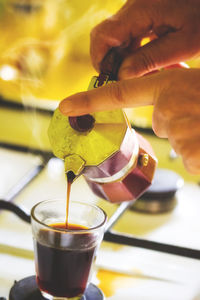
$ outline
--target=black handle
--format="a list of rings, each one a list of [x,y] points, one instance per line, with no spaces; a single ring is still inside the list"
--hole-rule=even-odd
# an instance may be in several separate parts
[[[103,59],[100,66],[100,76],[104,74],[109,75],[109,79],[112,80],[117,80],[118,75],[118,71],[123,59],[123,55],[124,49],[119,47],[112,47],[107,53]]]
[[[117,74],[123,58],[123,56],[122,52],[123,52],[122,48],[116,47],[110,49],[103,59],[101,63],[100,69],[100,73],[98,77],[99,84],[97,85],[99,86],[103,85],[105,80],[105,77],[109,76],[109,80],[117,80]],[[86,132],[92,129],[94,125],[95,121],[92,115],[88,114],[87,115],[71,117],[67,118],[69,119],[70,126],[75,130],[79,132]]]
[[[13,203],[5,200],[0,199],[0,209],[2,209],[10,211],[14,213],[20,218],[24,221],[28,223],[32,222],[31,221],[31,217],[30,216],[25,210]]]

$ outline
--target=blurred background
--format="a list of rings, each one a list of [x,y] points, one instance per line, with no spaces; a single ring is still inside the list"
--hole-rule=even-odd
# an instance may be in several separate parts
[[[29,98],[34,98],[38,100],[59,100],[75,92],[86,89],[90,78],[94,73],[90,60],[89,53],[89,41],[91,29],[98,23],[115,12],[125,1],[121,0],[109,1],[102,1],[98,0],[92,1],[75,1],[61,0],[56,1],[50,0],[1,0],[0,15],[0,78],[1,76],[0,87],[1,95],[7,99],[19,101]]]
[[[117,11],[125,2],[124,0],[113,0],[106,1],[96,0],[92,1],[86,0],[82,1],[76,0],[71,1],[65,0],[0,0],[0,94],[1,98],[0,107],[0,141],[4,143],[12,143],[46,150],[50,150],[47,134],[47,130],[52,111],[56,108],[60,100],[74,93],[87,89],[91,77],[95,72],[91,64],[89,53],[90,31],[94,26]],[[127,114],[132,124],[150,140],[159,159],[159,166],[169,168],[179,172],[187,181],[198,181],[198,176],[192,176],[185,171],[181,161],[173,151],[167,141],[156,138],[151,130],[152,107],[127,110]],[[200,67],[200,59],[187,62],[192,67]]]

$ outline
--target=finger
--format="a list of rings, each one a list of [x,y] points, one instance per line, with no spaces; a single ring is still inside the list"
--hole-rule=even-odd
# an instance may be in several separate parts
[[[99,71],[101,62],[106,54],[110,48],[119,46],[124,48],[128,47],[131,42],[135,42],[137,39],[149,34],[152,28],[152,19],[150,15],[149,16],[148,2],[145,8],[145,10],[140,4],[137,8],[133,9],[132,4],[127,2],[115,15],[99,24],[93,29],[91,33],[90,52],[93,65],[97,71]]]
[[[184,165],[185,165],[185,167],[190,173],[195,174],[200,174],[200,139],[192,139],[194,140],[190,140],[190,142],[183,145],[183,148],[181,153]]]
[[[184,116],[180,118],[175,118],[169,121],[166,125],[166,133],[167,131],[166,138],[167,136],[170,142],[170,143],[176,152],[177,154],[181,154],[182,155],[185,150],[185,147],[187,147],[191,145],[192,141],[196,141],[200,140],[200,130],[199,132],[200,124],[200,118],[198,117],[193,114],[190,116]]]
[[[95,69],[99,72],[100,70],[100,66],[101,62],[108,51],[113,47],[127,47],[130,42],[130,33],[128,29],[128,26],[125,26],[125,23],[118,20],[116,20],[112,18],[106,20],[97,26],[91,31],[91,35],[90,52],[92,63]]]
[[[198,136],[198,129],[200,125],[200,120],[199,116],[200,112],[199,97],[199,69],[175,69],[173,70],[166,70],[159,73],[162,73],[163,87],[165,86],[160,93],[156,99],[156,101],[154,104],[154,108],[152,120],[152,127],[156,135],[162,138],[166,138],[170,135],[179,140],[179,134],[181,138],[181,135],[184,130],[184,136],[191,136],[197,134]],[[190,132],[192,127],[194,129]]]
[[[181,30],[180,31],[172,32],[160,37],[141,47],[136,50],[132,54],[125,58],[120,68],[118,75],[119,79],[128,79],[141,76],[147,73],[158,69],[162,67],[168,66],[176,63],[180,61],[188,59],[192,54],[189,49],[187,38],[185,38],[186,33]]]
[[[169,141],[176,153],[182,156],[183,162],[187,170],[191,173],[196,174],[200,174],[200,134],[199,130],[200,126],[200,117],[193,115],[187,116],[180,118],[176,118],[169,121],[166,130]]]
[[[195,174],[200,174],[200,137],[196,138],[186,139],[183,139],[178,141],[178,143],[173,141],[175,140],[170,138],[169,137],[169,141],[176,153],[180,155],[182,157],[183,163],[185,167],[190,173]]]
[[[160,78],[159,74],[155,74],[155,75],[139,78],[117,82],[115,83],[85,92],[79,93],[71,96],[65,99],[60,103],[59,108],[62,113],[69,116],[74,116],[81,115],[97,111],[109,110],[121,108],[135,107],[140,106],[151,105],[154,103],[156,95],[159,95],[158,89],[162,87],[160,87]]]
[[[194,112],[191,112],[191,116],[189,111],[188,111],[186,116],[178,117],[175,118],[171,120],[170,121],[168,125],[167,132],[168,137],[171,137],[174,141],[178,142],[180,140],[184,138],[185,140],[188,139],[196,139],[200,138],[200,118],[197,114],[195,117]]]

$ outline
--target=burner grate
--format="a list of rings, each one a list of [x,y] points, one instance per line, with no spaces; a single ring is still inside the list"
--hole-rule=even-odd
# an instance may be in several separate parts
[[[10,300],[44,300],[47,299],[43,297],[40,292],[37,285],[35,276],[30,276],[15,283],[11,289],[9,297]],[[104,296],[100,289],[94,285],[95,284],[90,283],[84,294],[84,296],[80,299],[83,300],[104,300]]]
[[[133,236],[115,232],[111,230],[114,225],[120,218],[126,210],[134,203],[130,202],[124,202],[120,204],[118,208],[110,218],[107,224],[106,231],[104,236],[104,240],[110,242],[130,246],[142,248],[161,252],[196,259],[200,259],[200,250],[173,245],[156,242],[154,241],[137,238]],[[10,144],[0,143],[0,147],[18,151],[26,153],[30,153],[41,156],[42,160],[42,164],[38,166],[29,174],[28,174],[26,179],[25,179],[16,186],[15,186],[10,194],[9,199],[0,199],[0,208],[5,209],[11,211],[19,216],[23,220],[30,223],[30,215],[21,208],[13,203],[10,202],[41,172],[48,162],[53,156],[51,152],[47,152],[36,149]]]
[[[4,143],[0,142],[0,148],[2,148],[15,151],[22,153],[30,153],[34,155],[39,156],[41,159],[41,163],[32,167],[26,175],[18,182],[14,186],[3,199],[0,199],[0,209],[2,209],[10,211],[14,213],[20,217],[23,221],[31,223],[30,222],[30,215],[25,210],[18,206],[13,203],[12,202],[18,194],[19,195],[28,185],[28,184],[32,182],[32,180],[36,178],[44,168],[49,160],[52,156],[52,153],[43,151],[36,149],[26,147],[13,144]]]

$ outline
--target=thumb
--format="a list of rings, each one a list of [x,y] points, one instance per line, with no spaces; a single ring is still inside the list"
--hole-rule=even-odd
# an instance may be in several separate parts
[[[73,95],[61,101],[59,107],[60,111],[65,115],[72,116],[77,116],[99,111],[133,107],[149,105],[153,104],[155,100],[155,95],[159,95],[160,80],[159,80],[161,72],[148,76],[121,81],[91,90]]]
[[[124,60],[120,68],[118,76],[119,79],[126,79],[140,76],[158,69],[162,67],[165,67],[187,59],[190,55],[188,48],[188,43],[186,38],[184,32],[181,31],[177,32],[170,32],[158,38],[153,40],[147,44],[139,48],[127,57]]]

